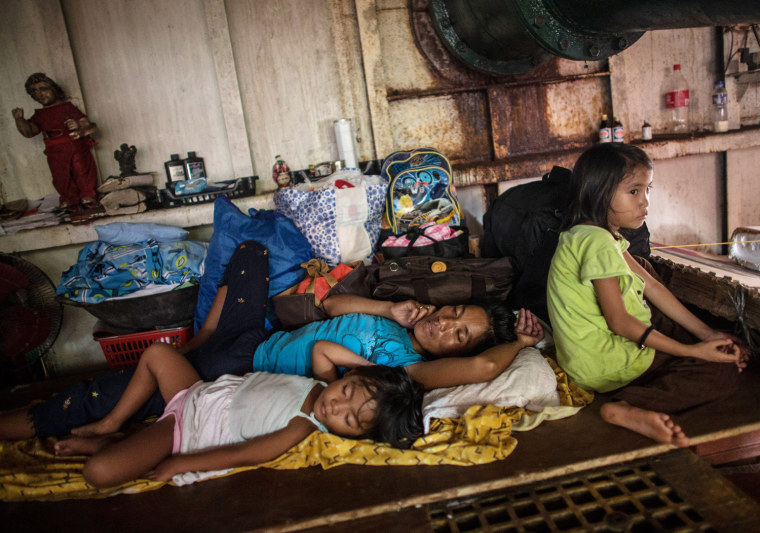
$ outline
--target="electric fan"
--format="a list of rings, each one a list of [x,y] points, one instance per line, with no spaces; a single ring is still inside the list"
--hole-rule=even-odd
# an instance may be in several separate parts
[[[47,275],[32,263],[16,256],[0,253],[0,376],[5,384],[16,383],[38,379],[47,375],[44,363],[44,357],[55,341],[62,325],[63,311],[61,304],[57,301],[55,287]]]

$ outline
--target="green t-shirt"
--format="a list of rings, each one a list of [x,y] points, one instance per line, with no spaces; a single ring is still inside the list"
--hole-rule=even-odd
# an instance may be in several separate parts
[[[652,363],[655,351],[651,348],[640,349],[636,343],[614,333],[608,328],[591,280],[618,277],[626,311],[647,325],[651,323],[651,312],[644,300],[644,279],[632,272],[623,256],[630,243],[620,236],[616,240],[606,229],[589,225],[577,225],[560,235],[559,243],[552,260],[547,283],[547,304],[556,346],[558,363],[576,383],[585,388],[601,392],[607,392],[624,386],[642,374]]]

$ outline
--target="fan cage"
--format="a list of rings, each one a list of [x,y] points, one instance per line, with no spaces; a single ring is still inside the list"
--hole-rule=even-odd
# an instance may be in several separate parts
[[[44,365],[44,358],[56,340],[61,330],[63,319],[63,311],[62,306],[56,299],[56,291],[55,286],[49,277],[38,267],[29,261],[13,255],[0,253],[0,262],[15,268],[28,277],[29,281],[29,286],[14,292],[8,299],[17,299],[20,304],[43,313],[50,318],[50,332],[44,342],[24,355],[24,366],[31,367],[39,361],[43,363],[43,371],[47,374]]]

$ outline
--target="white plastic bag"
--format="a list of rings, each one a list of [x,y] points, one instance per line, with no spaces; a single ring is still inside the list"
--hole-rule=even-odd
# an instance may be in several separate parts
[[[292,220],[310,243],[314,256],[334,266],[341,262],[347,263],[358,260],[366,260],[372,255],[379,235],[385,204],[386,185],[379,176],[366,176],[357,170],[344,169],[323,180],[298,185],[292,188],[279,189],[274,195],[276,210]]]

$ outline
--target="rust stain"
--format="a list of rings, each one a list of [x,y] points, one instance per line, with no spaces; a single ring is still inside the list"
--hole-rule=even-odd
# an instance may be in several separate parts
[[[485,163],[465,163],[455,164],[453,170],[453,180],[456,186],[463,186],[494,183],[530,177],[538,177],[550,171],[553,166],[559,166],[572,167],[586,146],[567,150],[543,153],[511,158],[507,161],[500,161]]]
[[[462,145],[455,154],[454,160],[477,161],[488,161],[492,159],[490,127],[490,121],[487,113],[484,95],[480,93],[465,93],[458,96],[456,100],[459,115],[460,129],[462,136]]]
[[[432,85],[420,90],[388,90],[388,102],[421,102],[430,98],[446,100],[451,118],[442,115],[435,120],[429,120],[430,109],[435,109],[435,104],[423,106],[405,105],[403,109],[419,114],[428,113],[425,120],[409,115],[404,116],[402,137],[407,143],[412,139],[428,139],[450,158],[455,166],[455,181],[456,185],[488,184],[508,180],[542,175],[556,165],[571,166],[583,149],[593,141],[594,126],[588,117],[599,114],[610,96],[604,92],[609,72],[587,71],[582,73],[562,74],[560,58],[551,58],[539,67],[527,73],[505,77],[495,77],[475,70],[450,53],[436,33],[429,12],[429,0],[410,0],[408,4],[410,24],[416,47],[427,60],[430,71],[435,79]],[[455,135],[442,129],[450,119]]]

